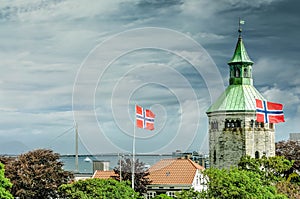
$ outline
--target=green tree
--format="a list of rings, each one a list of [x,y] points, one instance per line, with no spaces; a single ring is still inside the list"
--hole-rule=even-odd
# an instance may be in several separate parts
[[[137,192],[130,188],[130,182],[126,181],[119,182],[113,179],[107,179],[109,180],[102,179],[98,179],[94,178],[92,179],[82,180],[69,184],[64,184],[59,187],[59,192],[64,198],[69,199],[125,199],[142,199]]]
[[[206,191],[201,192],[197,191],[193,190],[195,189],[191,189],[189,190],[183,190],[179,192],[176,193],[176,198],[181,199],[201,199],[206,197]]]
[[[239,169],[245,170],[248,171],[252,171],[260,175],[262,180],[265,184],[269,184],[278,182],[285,179],[285,174],[292,166],[294,161],[290,161],[281,156],[269,157],[268,158],[264,156],[260,159],[256,158],[252,158],[249,156],[244,156],[244,158],[243,156],[238,164]]]
[[[292,141],[293,140],[289,140],[287,141],[282,141],[278,142],[275,144],[276,150],[276,155],[279,156],[283,156],[287,159],[294,162],[293,166],[287,171],[285,173],[286,178],[292,177],[291,181],[294,182],[298,183],[300,186],[300,175],[299,177],[300,171],[300,142]]]
[[[38,149],[21,155],[17,158],[6,162],[6,169],[5,174],[11,181],[13,185],[11,189],[11,193],[16,197],[23,199],[24,198],[38,199],[43,198],[54,198],[58,197],[57,192],[59,186],[68,182],[73,179],[73,174],[69,172],[63,170],[63,163],[59,161],[59,154],[52,152],[54,151],[43,149]]]
[[[10,179],[5,178],[4,171],[4,166],[1,162],[0,164],[0,198],[3,199],[13,199],[13,195],[8,191],[12,186],[12,183],[8,180]]]
[[[161,194],[156,196],[152,199],[173,199],[173,197],[168,196],[165,194]]]
[[[232,168],[228,170],[224,169],[219,169],[211,168],[204,171],[205,176],[209,177],[208,185],[208,189],[202,193],[206,195],[205,198],[236,198],[240,199],[255,198],[265,198],[263,199],[272,198],[288,198],[283,195],[277,194],[275,186],[268,185],[264,185],[259,174],[252,171],[242,170],[237,169],[239,168]]]
[[[139,160],[138,158],[135,162],[135,172],[134,176],[135,180],[134,184],[135,190],[136,191],[142,194],[143,193],[145,193],[147,189],[146,186],[151,182],[149,178],[148,177],[149,173],[143,162],[139,162]],[[126,160],[121,160],[121,174],[122,180],[126,180],[131,181],[132,179],[132,160],[129,158],[124,159]],[[120,162],[119,162],[117,167],[114,168],[114,171],[117,176],[114,178],[119,181],[120,179]]]

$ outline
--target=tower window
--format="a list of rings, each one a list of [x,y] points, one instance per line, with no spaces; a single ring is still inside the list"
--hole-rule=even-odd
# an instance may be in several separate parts
[[[259,152],[257,150],[255,153],[255,158],[258,159],[259,159]]]
[[[235,67],[235,77],[240,77],[240,71],[238,67]]]
[[[228,121],[230,120],[225,120],[225,128],[237,128],[241,127],[241,120],[237,119],[238,120],[232,120]]]
[[[255,127],[259,127],[259,124],[256,120],[255,123]]]
[[[250,127],[254,127],[254,120],[251,120],[250,123]]]
[[[241,127],[241,121],[240,120],[236,120],[235,124],[236,122],[236,127]]]
[[[244,68],[244,77],[248,77],[248,69],[246,68]]]
[[[230,66],[230,77],[234,77],[234,67],[232,66]]]
[[[217,121],[213,121],[212,123],[211,121],[211,129],[218,129],[218,122]]]
[[[216,163],[216,150],[214,150],[213,155],[213,161],[215,165]]]
[[[235,123],[232,119],[230,122],[230,127],[233,128],[235,127]]]
[[[225,128],[230,128],[230,124],[228,120],[225,120]]]

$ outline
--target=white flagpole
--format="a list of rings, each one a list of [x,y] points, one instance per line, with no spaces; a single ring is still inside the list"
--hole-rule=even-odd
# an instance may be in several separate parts
[[[132,189],[134,190],[135,172],[135,137],[136,121],[136,114],[135,116],[134,123],[133,138],[132,153]],[[135,105],[135,115],[136,113],[136,103]]]
[[[256,124],[256,120],[255,115],[256,117],[256,111],[254,111],[253,118],[253,122],[252,126],[253,124],[252,131],[252,154],[255,159],[255,143],[254,145],[255,139],[255,134],[254,136],[255,132],[255,128],[254,130]]]

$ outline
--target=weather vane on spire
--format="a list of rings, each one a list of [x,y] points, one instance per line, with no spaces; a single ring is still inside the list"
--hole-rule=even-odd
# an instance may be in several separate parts
[[[238,31],[239,33],[239,37],[241,37],[241,34],[242,30],[241,25],[245,24],[245,22],[243,19],[242,21],[240,17],[239,19],[239,27]]]

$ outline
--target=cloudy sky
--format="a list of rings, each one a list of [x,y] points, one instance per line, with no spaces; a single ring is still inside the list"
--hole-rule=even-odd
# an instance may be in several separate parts
[[[132,134],[136,134],[136,153],[168,153],[177,149],[208,152],[206,110],[228,84],[228,63],[233,53],[237,39],[238,17],[244,18],[243,37],[249,55],[255,63],[253,67],[254,85],[268,100],[284,104],[286,122],[276,125],[276,141],[288,139],[289,133],[300,132],[300,77],[299,45],[300,37],[300,15],[298,8],[300,3],[296,0],[255,0],[251,1],[235,0],[115,0],[51,0],[47,1],[33,0],[7,0],[0,3],[0,64],[1,68],[0,79],[0,153],[19,153],[38,148],[50,148],[57,152],[64,154],[74,154],[75,120],[80,134],[80,153],[131,152]],[[134,104],[138,104],[152,110],[156,115],[155,131],[147,131],[134,128]]]

